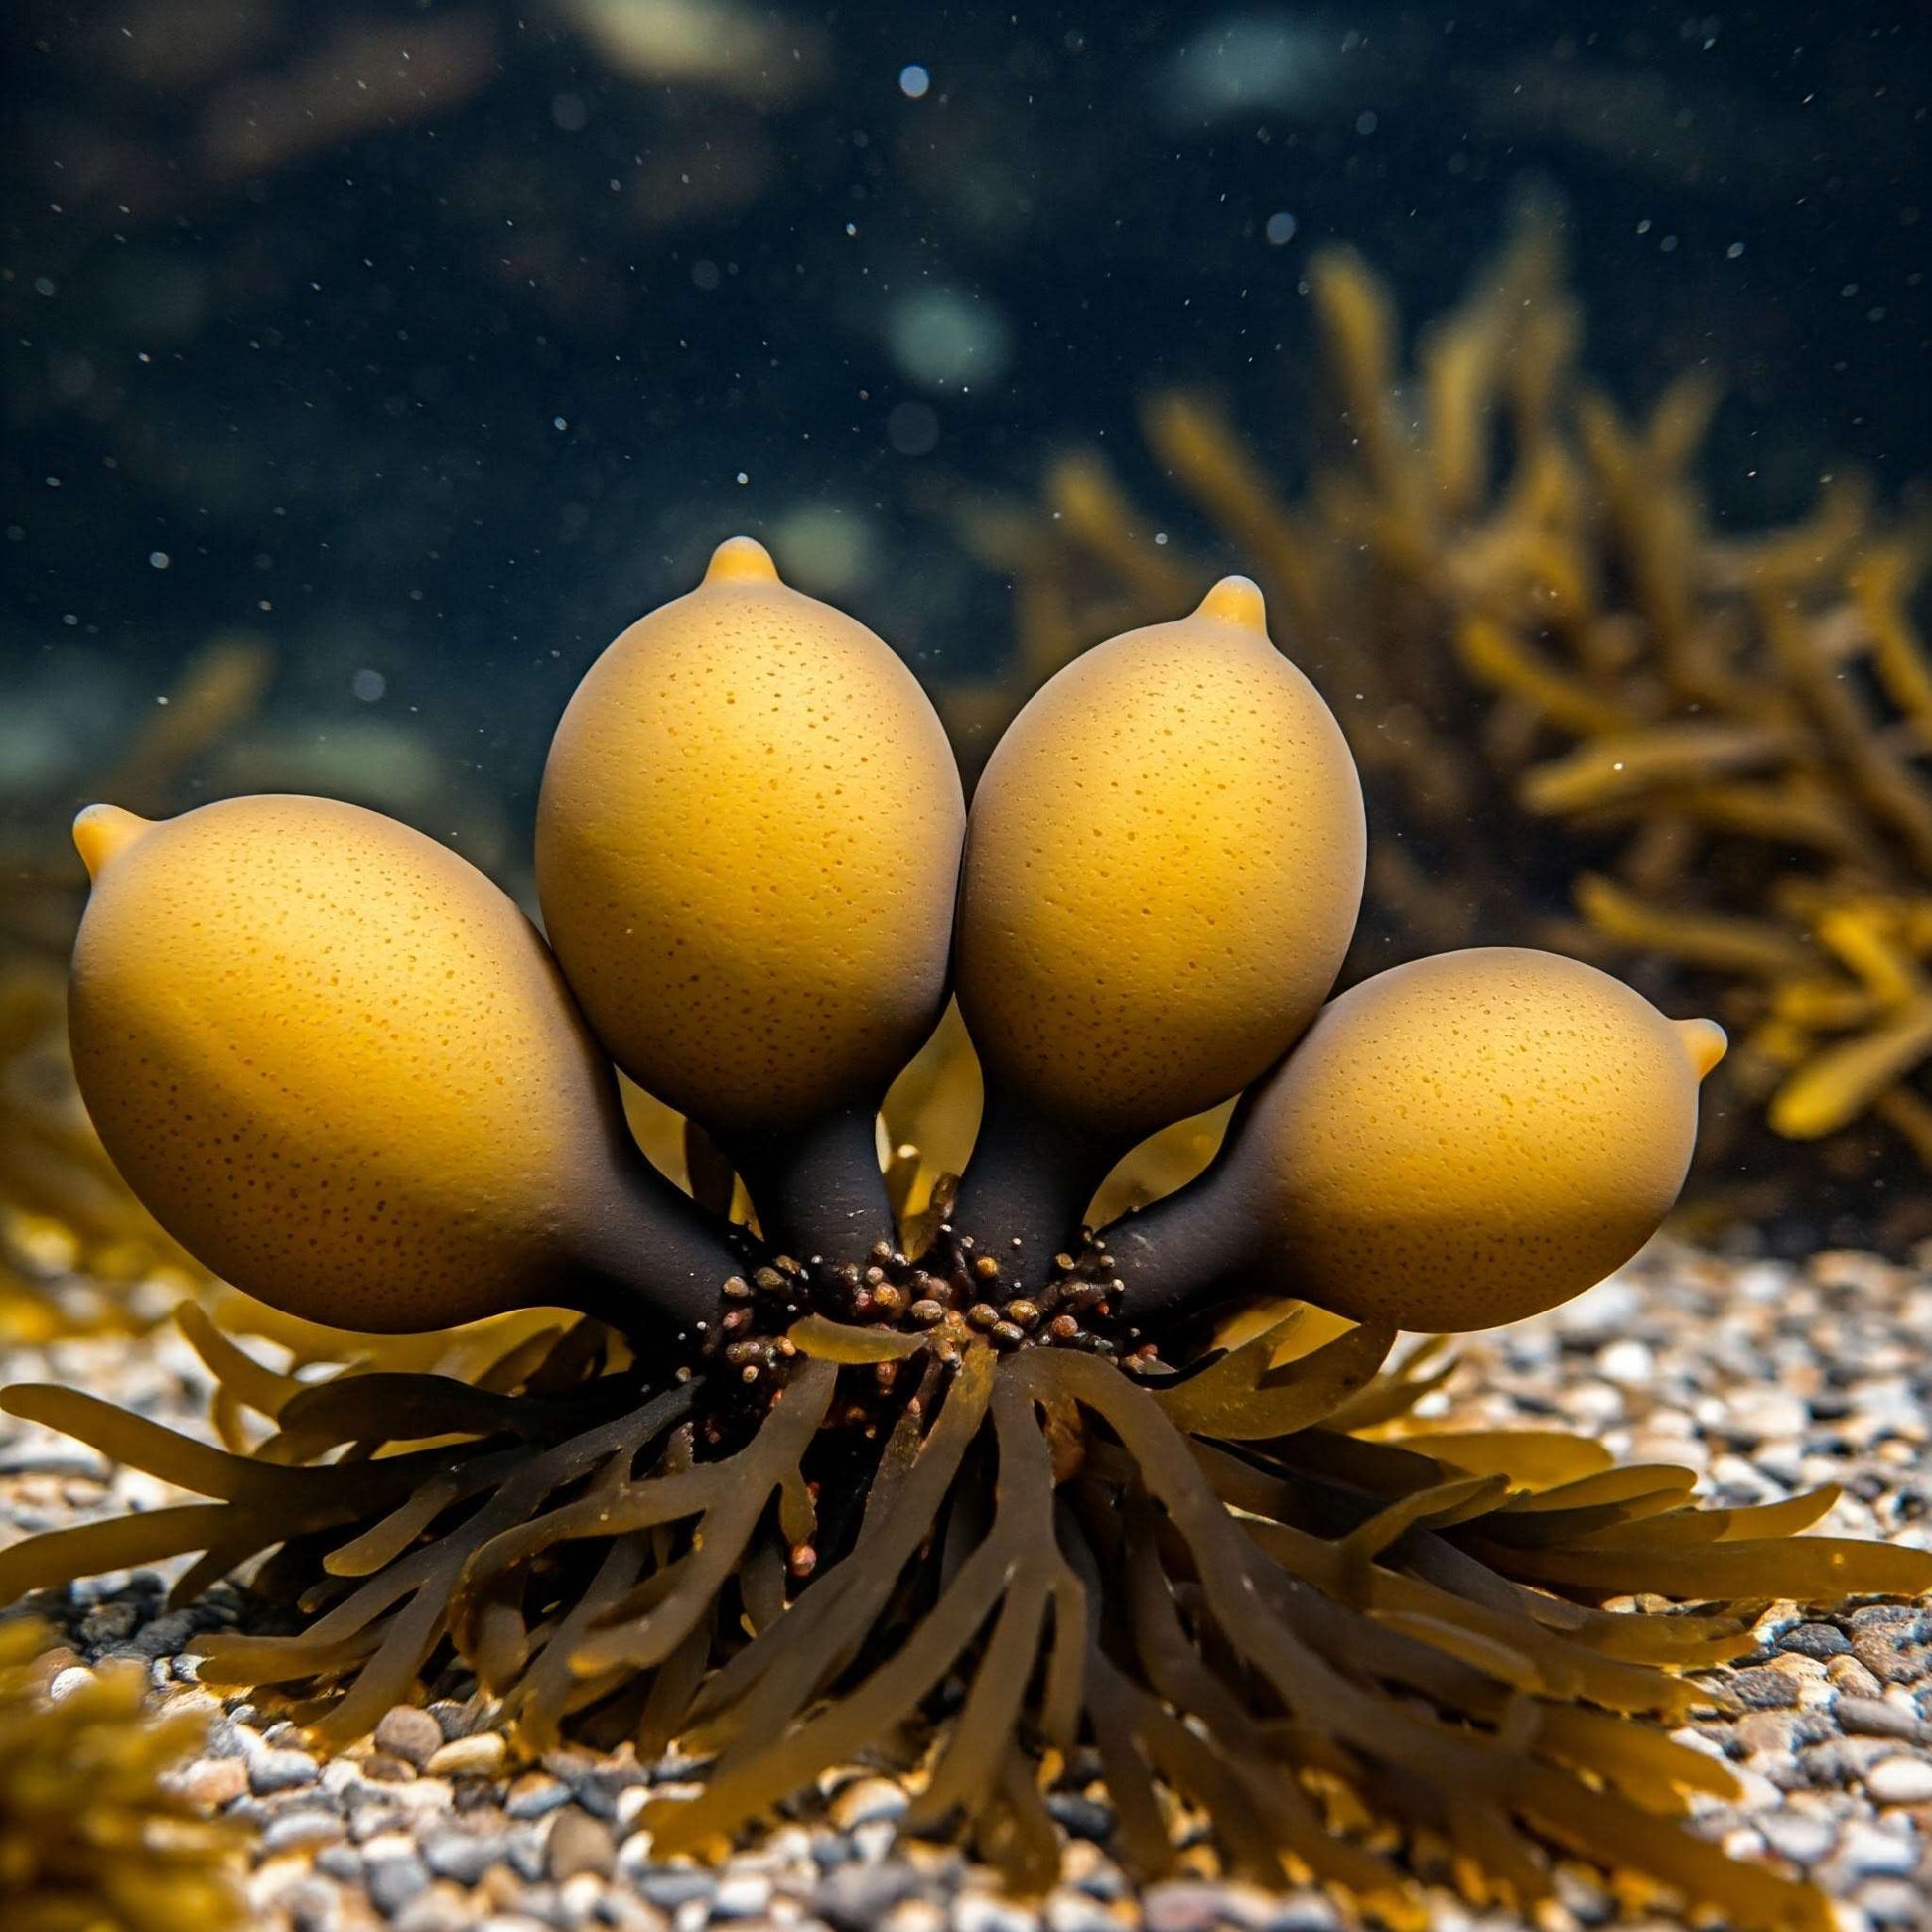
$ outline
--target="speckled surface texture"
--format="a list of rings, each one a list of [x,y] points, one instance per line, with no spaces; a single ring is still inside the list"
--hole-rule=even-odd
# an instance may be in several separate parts
[[[1313,1892],[1276,1896],[1222,1878],[1205,1844],[1182,1854],[1191,1873],[1137,1893],[1108,1857],[1105,1791],[1071,1788],[1052,1801],[1067,1836],[1061,1884],[1044,1900],[1014,1901],[949,1847],[894,1847],[893,1821],[906,1799],[897,1780],[861,1763],[720,1868],[653,1862],[647,1836],[630,1829],[645,1793],[691,1777],[698,1766],[566,1751],[521,1768],[509,1762],[486,1701],[457,1697],[389,1714],[373,1739],[323,1762],[245,1697],[218,1698],[195,1685],[197,1634],[239,1613],[234,1596],[166,1613],[159,1577],[138,1572],[50,1606],[67,1620],[73,1670],[129,1653],[149,1663],[158,1699],[199,1701],[214,1720],[207,1753],[182,1773],[197,1797],[259,1828],[248,1884],[253,1922],[303,1932],[391,1925],[408,1932],[478,1925],[498,1932],[600,1926],[692,1932],[711,1921],[916,1932],[1091,1932],[1144,1925],[1151,1932],[1308,1932],[1353,1922],[1347,1906]],[[1464,1423],[1566,1422],[1599,1435],[1622,1457],[1693,1465],[1713,1501],[1750,1504],[1829,1480],[1847,1492],[1821,1528],[1932,1547],[1932,1254],[1902,1266],[1856,1254],[1821,1254],[1805,1264],[1728,1261],[1662,1245],[1609,1283],[1554,1313],[1463,1345],[1463,1368],[1424,1411]],[[1779,1603],[1765,1612],[1755,1653],[1714,1677],[1737,1708],[1703,1716],[1683,1734],[1729,1758],[1744,1780],[1741,1804],[1702,1810],[1699,1825],[1742,1856],[1778,1856],[1811,1869],[1836,1900],[1844,1928],[1932,1926],[1932,1609],[1894,1604],[1813,1614]],[[15,1533],[170,1499],[163,1484],[103,1466],[91,1451],[10,1420],[0,1424],[0,1509]],[[142,1342],[81,1341],[0,1358],[4,1380],[59,1379],[192,1428],[204,1377],[188,1350],[163,1334]],[[1542,1928],[1683,1923],[1576,1866]],[[1433,1887],[1430,1916],[1442,1928],[1521,1924]]]
[[[1260,591],[1239,577],[1221,580],[1188,618],[1120,634],[1077,657],[1035,693],[993,750],[973,799],[959,900],[955,969],[961,1009],[993,1079],[1051,1116],[1130,1141],[1215,1104],[1259,1077],[1302,1034],[1333,984],[1358,916],[1367,857],[1361,782],[1337,723],[1300,669],[1270,643]]]

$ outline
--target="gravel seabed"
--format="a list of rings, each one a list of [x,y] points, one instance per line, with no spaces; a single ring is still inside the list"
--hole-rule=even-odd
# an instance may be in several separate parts
[[[54,1692],[110,1657],[138,1657],[151,1672],[157,1702],[200,1705],[213,1721],[208,1749],[180,1775],[198,1801],[257,1828],[247,1882],[252,1924],[301,1932],[392,1926],[399,1932],[539,1932],[609,1925],[622,1932],[694,1932],[711,1923],[902,1932],[1317,1931],[1356,1923],[1348,1904],[1313,1891],[1274,1895],[1224,1878],[1204,1843],[1182,1853],[1189,1874],[1137,1891],[1106,1853],[1110,1811],[1098,1785],[1052,1800],[1066,1835],[1061,1884],[1043,1901],[1004,1897],[996,1877],[945,1846],[894,1843],[905,1790],[864,1764],[826,1780],[822,1798],[716,1867],[653,1861],[647,1836],[630,1828],[647,1794],[689,1780],[698,1766],[569,1750],[522,1768],[509,1762],[486,1698],[451,1699],[390,1712],[372,1739],[324,1761],[244,1697],[220,1698],[196,1684],[197,1635],[237,1617],[241,1599],[223,1590],[188,1610],[166,1612],[160,1575],[108,1577],[40,1606],[66,1626],[71,1659]],[[1847,1491],[1821,1528],[1932,1548],[1932,1251],[1903,1266],[1861,1253],[1820,1253],[1805,1263],[1728,1260],[1661,1243],[1620,1275],[1553,1314],[1465,1343],[1456,1377],[1423,1411],[1460,1424],[1569,1424],[1599,1437],[1622,1458],[1693,1466],[1710,1501],[1754,1504],[1829,1480]],[[1739,1805],[1703,1807],[1698,1826],[1741,1855],[1776,1855],[1812,1871],[1837,1902],[1843,1928],[1932,1927],[1932,1607],[1882,1604],[1811,1617],[1780,1603],[1761,1621],[1755,1653],[1718,1674],[1740,1708],[1678,1734],[1731,1760],[1745,1787]],[[36,1427],[0,1417],[0,1539],[178,1498],[164,1486]],[[59,1380],[200,1434],[206,1374],[166,1329],[142,1341],[85,1340],[0,1354],[0,1381]],[[1539,1928],[1681,1925],[1575,1865]],[[1431,1922],[1447,1930],[1523,1924],[1432,1887]]]

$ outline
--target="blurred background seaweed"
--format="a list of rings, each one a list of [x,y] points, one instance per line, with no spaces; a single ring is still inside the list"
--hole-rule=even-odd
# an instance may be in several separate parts
[[[65,1076],[60,970],[82,885],[65,825],[96,793],[152,811],[243,789],[321,789],[387,809],[454,844],[527,897],[527,822],[548,732],[586,663],[637,612],[693,583],[710,544],[739,528],[763,536],[794,583],[850,607],[893,641],[941,699],[970,771],[1034,682],[1113,626],[1177,613],[1230,564],[1267,582],[1277,637],[1335,703],[1370,781],[1381,857],[1359,970],[1451,943],[1538,937],[1612,963],[1680,1012],[1714,1000],[1741,1042],[1714,1121],[1696,1212],[1786,1246],[1923,1235],[1932,1039],[1932,682],[1919,641],[1928,431],[1923,158],[1932,73],[1922,22],[1899,7],[1310,5],[929,8],[709,0],[17,0],[0,15],[9,167],[0,176],[0,1324],[27,1332],[158,1314],[186,1264],[114,1187]]]
[[[172,1781],[207,1736],[208,1715],[182,1707],[161,1716],[147,1712],[148,1672],[139,1658],[118,1658],[90,1672],[47,1624],[16,1615],[0,1623],[0,1897],[11,1932],[223,1932],[244,1920],[240,1880],[244,1836],[235,1823],[210,1820]]]

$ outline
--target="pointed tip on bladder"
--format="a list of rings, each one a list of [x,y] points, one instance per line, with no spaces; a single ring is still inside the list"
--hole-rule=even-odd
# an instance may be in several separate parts
[[[1196,616],[1215,619],[1265,633],[1267,618],[1265,599],[1259,586],[1249,577],[1229,574],[1212,587],[1197,608]]]
[[[98,880],[105,866],[151,828],[151,821],[124,809],[107,803],[95,803],[83,808],[74,821],[72,832],[75,845],[91,879]]]
[[[782,581],[769,553],[762,544],[748,535],[738,535],[723,541],[714,551],[704,577],[705,585],[728,583],[756,583],[776,584]]]
[[[1723,1028],[1711,1020],[1699,1018],[1673,1022],[1700,1081],[1709,1075],[1724,1058],[1727,1049],[1727,1035]]]

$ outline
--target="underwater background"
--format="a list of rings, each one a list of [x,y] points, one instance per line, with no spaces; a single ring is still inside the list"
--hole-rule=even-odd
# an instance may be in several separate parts
[[[1932,1897],[1932,325],[1924,279],[1932,18],[1921,4],[911,4],[897,0],[0,0],[0,1920],[10,1932],[837,1928],[837,1932],[1341,1932],[1516,1926],[1911,1931]],[[761,701],[598,655],[644,612],[670,641],[726,633],[822,738],[775,767]],[[890,1092],[813,1080],[823,959],[851,962],[832,1016],[890,1045]],[[1052,1009],[1090,974],[1132,983],[1062,1113],[1050,1074],[1097,1043]],[[1282,1028],[1239,1073],[1212,1076],[1214,1013]],[[645,828],[627,884],[598,871],[610,823]],[[1269,775],[1284,719],[1328,749]],[[677,953],[707,923],[724,933],[708,975]],[[624,977],[660,922],[667,978]]]
[[[1357,429],[1323,377],[1316,267],[1338,243],[1359,253],[1410,325],[1449,309],[1526,222],[1550,239],[1582,324],[1576,362],[1617,407],[1639,413],[1686,375],[1715,378],[1696,478],[1721,537],[1798,523],[1843,477],[1869,479],[1870,517],[1920,534],[1932,416],[1922,215],[1932,45],[1917,7],[1452,6],[762,7],[739,0],[113,1],[83,8],[21,0],[4,12],[4,591],[0,598],[0,849],[14,878],[6,929],[58,957],[79,902],[67,819],[101,788],[150,809],[259,788],[323,791],[379,806],[458,846],[529,901],[527,826],[549,732],[587,664],[636,614],[693,584],[713,543],[741,529],[768,541],[789,579],[876,626],[939,696],[968,770],[1045,665],[1029,660],[1027,575],[1013,559],[1066,514],[1050,479],[1069,450],[1104,461],[1135,618],[1173,616],[1222,568],[1262,569],[1248,543],[1189,498],[1144,430],[1149,401],[1176,389],[1212,395],[1275,489],[1291,500]],[[1898,1127],[1790,1172],[1760,1133],[1719,1139],[1704,1157],[1782,1246],[1926,1233],[1887,1216],[1932,1143]],[[1438,901],[1428,942],[1518,939],[1564,919],[1590,840],[1509,842],[1505,900],[1456,870],[1493,836],[1479,800],[1423,860]],[[1399,625],[1368,626],[1392,689],[1452,745],[1475,728],[1440,706]],[[1274,599],[1275,637],[1341,706],[1342,654]],[[1403,899],[1383,905],[1355,972],[1413,951]],[[1668,1004],[1683,961],[1624,950],[1614,964]],[[1371,813],[1398,828],[1403,808],[1370,769]],[[1068,597],[1070,641],[1110,629]]]

